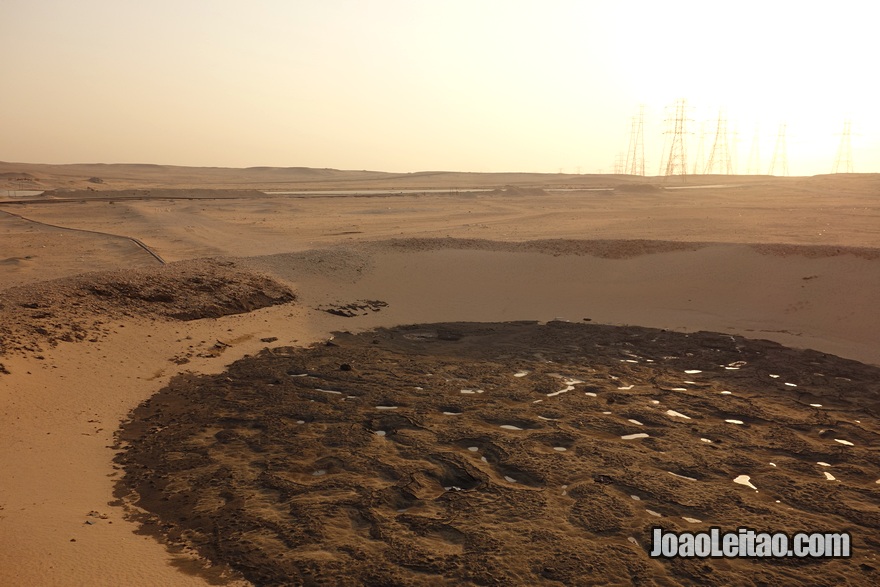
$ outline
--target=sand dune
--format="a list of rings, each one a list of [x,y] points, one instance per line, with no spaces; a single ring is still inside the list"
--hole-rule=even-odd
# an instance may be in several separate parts
[[[541,188],[543,193],[436,194],[311,198],[209,193],[190,199],[128,198],[111,201],[70,195],[46,203],[2,204],[0,218],[0,311],[7,317],[0,368],[0,460],[8,474],[0,488],[0,581],[4,584],[202,584],[227,572],[222,563],[206,572],[190,547],[170,553],[152,536],[135,535],[139,523],[117,500],[116,429],[129,412],[182,373],[220,374],[231,362],[269,347],[286,349],[234,367],[211,383],[268,373],[258,362],[313,357],[326,377],[345,351],[361,357],[345,377],[381,371],[424,389],[392,365],[409,360],[425,341],[360,346],[357,338],[337,334],[339,346],[301,350],[336,333],[412,324],[570,320],[556,325],[545,353],[560,352],[571,377],[586,381],[585,365],[630,381],[593,391],[578,388],[543,401],[580,400],[569,412],[530,414],[521,404],[540,371],[543,383],[554,382],[545,363],[479,354],[504,343],[450,351],[469,380],[440,412],[475,407],[503,373],[506,391],[479,409],[478,436],[450,427],[452,449],[439,447],[440,415],[405,412],[426,399],[397,390],[367,398],[376,405],[398,405],[419,427],[389,426],[382,441],[370,426],[395,421],[395,411],[357,412],[331,423],[395,448],[406,440],[444,457],[432,465],[405,459],[390,464],[426,472],[416,511],[398,514],[350,505],[327,518],[325,536],[298,554],[313,556],[307,567],[325,573],[344,545],[367,548],[370,532],[398,529],[412,559],[388,559],[377,542],[368,557],[388,579],[428,568],[430,578],[478,580],[474,568],[509,583],[577,583],[581,567],[618,577],[622,565],[660,584],[695,582],[710,576],[685,564],[644,562],[644,524],[657,512],[686,529],[699,522],[733,524],[747,515],[722,514],[713,490],[753,509],[752,491],[731,482],[737,474],[749,474],[761,493],[795,506],[817,524],[853,530],[860,546],[852,560],[770,569],[791,578],[823,568],[830,580],[872,584],[877,546],[864,519],[876,504],[871,479],[880,476],[872,451],[876,444],[876,388],[870,365],[880,365],[875,293],[880,285],[877,176],[751,179],[738,188],[597,192],[552,192],[566,181],[605,186],[618,178],[527,177],[429,174],[348,178],[325,171],[253,170],[246,173],[307,176],[327,187],[389,185],[427,187],[469,186]],[[663,328],[670,340],[702,330],[759,350],[777,346],[740,339],[766,339],[795,349],[764,356],[767,379],[740,381],[736,409],[722,415],[720,396],[706,404],[699,393],[734,386],[730,373],[687,375],[692,385],[626,362],[623,351],[658,360],[615,338],[605,351],[568,359],[578,323]],[[472,505],[490,497],[527,495],[540,502],[563,503],[562,484],[582,514],[563,513],[571,545],[591,544],[605,554],[579,559],[564,549],[528,553],[529,567],[513,572],[479,549],[499,537],[448,521],[424,525],[424,512],[446,512],[448,492],[432,496],[445,463],[479,483],[456,492]],[[228,272],[233,287],[273,282],[296,293],[296,301],[243,313],[182,322],[168,319],[168,295],[188,309],[201,303],[178,291],[199,265],[182,262],[203,257],[222,257],[212,271]],[[184,182],[229,186],[232,172],[129,167],[94,188],[183,187]],[[638,469],[653,471],[663,458],[673,472],[708,483],[684,505],[634,481]],[[738,448],[706,468],[677,451],[679,434],[722,432]],[[1,166],[0,171],[30,173],[46,187],[78,187],[98,170]],[[779,472],[741,456],[792,444],[748,444],[787,430],[804,442],[804,452],[774,461]],[[310,507],[330,497],[324,484],[344,477],[311,431],[311,460],[331,463],[320,480],[305,469]],[[629,412],[621,422],[601,410],[589,418],[600,434],[556,430],[575,426],[577,414],[611,397]],[[641,463],[623,476],[600,469],[588,447],[601,446]],[[97,287],[119,269],[139,274],[138,295]],[[584,478],[567,484],[540,464],[574,458]],[[591,500],[623,515],[607,531],[586,526],[604,518],[588,507]],[[824,384],[814,363],[825,360],[852,384]],[[846,430],[855,446],[826,445],[821,429]],[[504,414],[526,432],[521,440],[491,425]],[[637,404],[650,395],[694,423]],[[689,481],[658,472],[670,489],[688,491]],[[312,390],[302,396],[328,406],[334,395]],[[845,509],[815,505],[797,486]],[[183,403],[157,417],[175,417],[199,405]],[[562,524],[533,539],[559,542]],[[765,520],[791,522],[769,502]],[[739,580],[741,569],[718,569],[719,580]],[[235,189],[266,188],[248,175]],[[169,263],[163,266],[131,240],[136,239]],[[547,454],[537,461],[523,460],[537,446]],[[467,561],[470,570],[447,576],[448,569]],[[186,389],[189,375],[161,393]],[[549,434],[566,452],[538,442]],[[678,348],[696,359],[709,349]],[[263,502],[262,519],[282,502]],[[213,435],[228,424],[205,421]],[[507,326],[458,326],[460,332]],[[512,557],[526,544],[514,537]],[[620,439],[646,429],[647,438]]]

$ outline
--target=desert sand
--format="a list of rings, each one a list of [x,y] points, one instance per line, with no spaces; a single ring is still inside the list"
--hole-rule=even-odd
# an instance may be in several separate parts
[[[3,163],[0,167],[0,387],[0,584],[203,585],[209,582],[399,584],[620,584],[773,583],[793,581],[876,584],[880,333],[880,176],[694,177],[686,183],[650,178],[516,174],[392,174],[299,169],[212,170],[147,166],[46,166]],[[744,525],[789,531],[808,528],[853,532],[854,556],[837,561],[653,561],[645,554],[652,523],[679,530]],[[748,473],[759,492],[731,480]]]

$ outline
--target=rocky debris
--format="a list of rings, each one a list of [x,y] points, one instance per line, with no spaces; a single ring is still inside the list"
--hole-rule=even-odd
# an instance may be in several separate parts
[[[245,313],[265,307],[292,302],[296,296],[290,289],[266,276],[240,270],[228,262],[201,260],[176,263],[156,268],[94,273],[4,290],[0,306],[0,355],[14,351],[37,355],[45,346],[54,347],[60,342],[93,341],[112,331],[111,322],[124,318],[141,317],[187,321]]]
[[[323,306],[317,309],[337,316],[346,317],[366,316],[372,312],[377,312],[389,305],[385,302],[380,300],[358,300],[348,304],[331,305],[329,306]]]

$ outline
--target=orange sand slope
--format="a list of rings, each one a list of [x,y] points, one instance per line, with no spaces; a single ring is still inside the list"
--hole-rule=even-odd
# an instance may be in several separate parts
[[[90,317],[100,322],[95,340],[51,345],[33,328],[28,335],[40,347],[1,356],[0,391],[0,462],[8,473],[0,487],[0,584],[114,585],[205,584],[205,578],[179,572],[193,564],[189,553],[170,554],[151,538],[139,535],[114,502],[113,434],[126,414],[181,372],[218,373],[230,362],[267,346],[310,344],[341,330],[355,331],[407,323],[565,319],[693,331],[707,330],[760,338],[880,365],[880,321],[874,293],[880,285],[880,200],[875,175],[844,178],[758,178],[739,188],[704,188],[655,192],[560,192],[313,198],[272,197],[166,200],[89,201],[84,198],[40,204],[0,204],[0,306],[8,299],[7,288],[97,270],[139,267],[161,278],[166,267],[131,239],[135,238],[166,262],[223,255],[239,269],[263,272],[295,290],[298,301],[237,315],[186,322],[171,322],[133,312]],[[37,288],[29,307],[6,308],[24,317],[19,323],[47,329],[84,318],[73,303],[53,308],[51,317],[34,317],[44,297]],[[323,310],[360,300],[381,300],[389,305],[347,319]],[[142,187],[146,181],[132,173],[114,188]],[[490,189],[516,183],[512,175],[483,182]],[[62,169],[42,188],[62,187]],[[620,184],[619,178],[592,178],[593,184]],[[457,178],[464,188],[480,184],[473,177]],[[421,176],[418,187],[444,187]],[[266,188],[248,179],[235,188]],[[347,182],[321,184],[337,190]],[[192,185],[207,178],[200,170]],[[88,179],[77,174],[70,186]]]

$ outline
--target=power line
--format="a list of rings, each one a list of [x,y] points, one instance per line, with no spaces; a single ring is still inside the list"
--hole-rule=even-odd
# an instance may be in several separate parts
[[[645,172],[644,137],[644,106],[640,106],[639,115],[632,118],[631,123],[630,135],[624,171],[626,174],[644,176]]]
[[[788,176],[788,165],[786,139],[786,124],[784,123],[779,126],[775,148],[769,171],[769,175],[774,175],[778,163],[781,170],[781,176]]]
[[[832,173],[839,173],[842,165],[844,173],[853,173],[852,147],[851,144],[851,120],[845,120],[837,155],[832,169]]]
[[[727,128],[727,121],[722,112],[719,111],[716,127],[715,137],[704,173],[716,173],[731,175],[733,172],[731,156],[729,148]]]
[[[756,175],[761,174],[760,157],[760,136],[759,125],[756,124],[753,138],[749,153],[747,164],[747,174],[752,175]]]
[[[701,122],[697,152],[695,163],[694,162],[693,174],[698,174],[702,173],[704,166],[705,142],[705,123]]]
[[[687,174],[687,155],[685,141],[685,136],[687,133],[686,126],[688,121],[686,100],[682,98],[676,101],[674,118],[666,121],[672,129],[666,132],[672,135],[672,138],[668,157],[666,161],[665,176],[681,175],[683,181]]]

